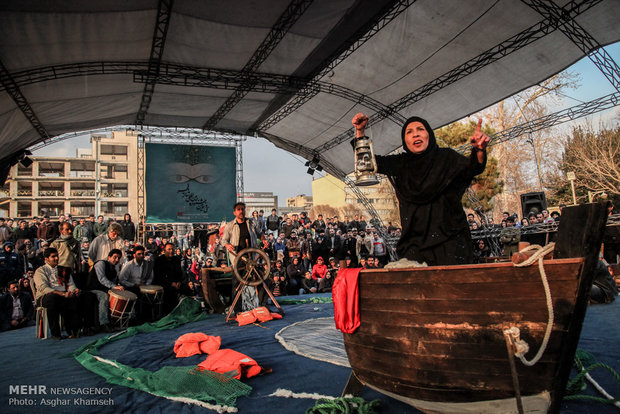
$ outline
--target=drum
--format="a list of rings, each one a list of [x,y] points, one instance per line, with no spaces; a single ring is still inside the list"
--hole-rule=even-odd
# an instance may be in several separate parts
[[[111,317],[118,319],[129,318],[133,309],[137,296],[133,293],[129,291],[109,290],[108,292],[109,296],[110,312]]]
[[[160,305],[163,301],[163,287],[158,285],[140,285],[139,287],[141,295],[141,300],[149,304],[154,305]]]
[[[148,313],[150,313],[150,319],[155,320],[161,317],[164,291],[162,286],[156,285],[139,285],[140,293],[140,298],[139,305],[140,315],[144,317]]]

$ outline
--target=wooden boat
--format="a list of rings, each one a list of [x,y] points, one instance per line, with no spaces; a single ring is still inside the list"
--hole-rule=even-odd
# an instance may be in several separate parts
[[[353,391],[361,383],[430,413],[517,413],[517,399],[525,412],[539,413],[557,412],[570,371],[585,314],[595,264],[597,260],[606,218],[605,206],[591,204],[566,209],[562,219],[553,259],[544,261],[544,269],[550,288],[554,318],[550,338],[541,359],[534,366],[526,366],[517,359],[513,370],[503,329],[519,327],[521,338],[529,344],[530,350],[525,356],[530,360],[540,347],[548,324],[548,308],[538,266],[516,267],[511,263],[489,263],[474,265],[444,266],[409,269],[394,269],[362,270],[359,277],[359,298],[361,325],[354,333],[344,335],[345,347],[353,373],[345,392]]]

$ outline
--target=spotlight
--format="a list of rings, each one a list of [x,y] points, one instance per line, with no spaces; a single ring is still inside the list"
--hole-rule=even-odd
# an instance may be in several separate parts
[[[32,155],[32,153],[28,150],[24,150],[22,154],[19,157],[19,161],[24,167],[28,168],[33,162],[33,160],[27,156]]]
[[[33,162],[34,161],[30,158],[26,156],[19,162],[26,168],[28,168]]]
[[[306,167],[309,167],[307,171],[308,174],[313,175],[315,171],[315,170],[320,172],[324,169],[319,165],[320,159],[318,155],[314,155],[311,161],[307,161],[305,164]]]

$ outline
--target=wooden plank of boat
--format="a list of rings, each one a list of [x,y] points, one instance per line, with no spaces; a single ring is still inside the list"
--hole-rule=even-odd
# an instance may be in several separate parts
[[[486,264],[386,270],[363,270],[360,274],[359,286],[361,325],[355,333],[344,335],[345,347],[354,374],[362,383],[413,405],[427,412],[517,412],[514,387],[503,330],[515,326],[520,329],[521,336],[530,346],[529,358],[536,353],[544,337],[549,312],[538,266],[515,267],[510,263]],[[558,236],[560,259],[544,260],[544,268],[551,292],[554,321],[549,342],[541,359],[533,366],[518,365],[519,386],[525,412],[547,412],[555,398],[561,398],[575,350],[585,311],[597,245],[600,246],[605,221],[596,205],[562,216],[562,227],[570,227],[569,232]],[[581,255],[575,253],[578,249],[564,246],[566,242],[579,244]]]

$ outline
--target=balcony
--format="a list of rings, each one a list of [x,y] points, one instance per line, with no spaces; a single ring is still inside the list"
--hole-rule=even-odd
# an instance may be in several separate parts
[[[103,198],[127,198],[128,196],[128,191],[126,190],[116,190],[112,191],[102,191],[99,195]]]
[[[64,190],[39,190],[38,195],[40,197],[63,197],[66,195],[65,194]]]
[[[95,195],[96,193],[94,189],[78,189],[74,190],[71,190],[70,195],[72,197],[87,197],[91,198],[96,196]]]

